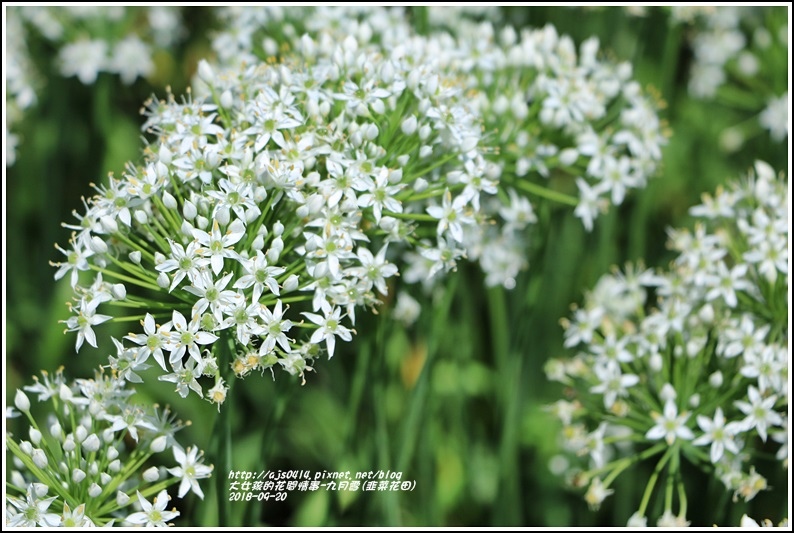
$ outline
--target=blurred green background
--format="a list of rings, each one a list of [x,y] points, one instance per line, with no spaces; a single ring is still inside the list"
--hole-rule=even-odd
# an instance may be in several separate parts
[[[546,359],[563,354],[560,320],[609,267],[644,258],[647,266],[662,267],[672,258],[665,248],[666,227],[687,225],[687,210],[706,192],[744,173],[756,159],[764,159],[779,171],[788,167],[788,148],[761,132],[731,154],[720,149],[720,132],[753,117],[760,110],[735,102],[694,100],[686,91],[693,54],[688,37],[693,27],[671,24],[668,10],[651,8],[640,18],[618,8],[510,7],[503,17],[515,25],[539,27],[550,22],[578,43],[594,34],[613,58],[630,61],[643,87],[654,86],[668,104],[662,112],[672,133],[658,178],[597,221],[594,232],[586,233],[570,210],[545,208],[538,213],[544,234],[535,234],[528,268],[513,291],[484,288],[482,274],[470,264],[458,270],[443,293],[422,296],[423,310],[417,325],[408,330],[389,318],[388,304],[377,317],[360,315],[353,343],[339,345],[332,361],[319,361],[303,387],[284,373],[249,378],[235,384],[233,468],[240,470],[286,469],[344,471],[395,470],[417,483],[414,492],[292,492],[285,502],[233,503],[232,524],[291,526],[577,526],[622,525],[635,510],[649,473],[638,468],[622,476],[599,512],[588,511],[581,492],[570,490],[550,471],[549,462],[559,451],[555,422],[541,408],[561,396],[560,385],[547,382],[542,369]],[[7,400],[38,371],[65,366],[68,377],[88,377],[114,351],[109,339],[129,332],[111,325],[98,326],[99,348],[74,353],[74,335],[62,334],[71,292],[67,279],[56,284],[49,261],[61,260],[53,243],[67,244],[72,210],[82,211],[81,197],[94,193],[88,184],[106,181],[108,172],[120,174],[126,161],[140,159],[140,104],[152,94],[163,96],[168,84],[176,95],[182,94],[199,58],[210,55],[209,36],[216,23],[211,9],[181,8],[187,36],[172,53],[155,56],[156,74],[127,87],[107,73],[91,86],[58,76],[52,69],[53,45],[32,35],[28,45],[38,71],[45,74],[36,106],[26,111],[18,129],[21,140],[15,165],[6,169],[6,284],[5,349]],[[694,525],[738,525],[742,513],[779,520],[786,477],[769,480],[774,490],[760,494],[751,504],[730,504],[730,495],[718,484],[692,471],[691,486],[704,488],[691,494],[690,519]],[[180,441],[208,448],[216,407],[193,396],[181,401],[169,385],[151,377],[139,389],[140,400],[170,404],[182,419],[194,422],[180,433]],[[176,525],[211,525],[217,521],[212,489],[204,503],[188,498]],[[789,82],[785,56],[763,78],[784,89]],[[779,25],[787,21],[787,9],[780,6],[763,14]]]

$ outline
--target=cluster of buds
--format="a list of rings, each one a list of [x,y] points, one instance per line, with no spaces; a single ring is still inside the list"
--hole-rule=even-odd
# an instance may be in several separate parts
[[[190,490],[203,499],[199,480],[210,476],[213,467],[202,464],[202,453],[195,447],[182,448],[174,434],[182,427],[169,410],[134,404],[129,401],[134,392],[125,388],[126,380],[99,372],[93,379],[78,379],[69,384],[59,370],[54,376],[42,371],[42,378],[16,392],[11,416],[24,416],[22,422],[28,422],[27,431],[6,435],[6,447],[13,457],[7,483],[6,524],[13,527],[57,526],[72,527],[123,525],[163,526],[180,514],[176,509],[166,510],[169,498],[166,488],[180,482],[178,497],[183,498]],[[160,466],[157,460],[170,451],[177,464],[172,467]],[[32,405],[28,394],[36,394],[39,405]]]

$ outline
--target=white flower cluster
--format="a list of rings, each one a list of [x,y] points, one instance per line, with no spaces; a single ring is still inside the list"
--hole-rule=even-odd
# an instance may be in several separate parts
[[[145,129],[156,137],[141,167],[130,166],[121,179],[112,178],[87,204],[77,223],[65,263],[59,264],[56,279],[69,274],[77,296],[67,328],[78,333],[76,346],[97,344],[92,327],[112,318],[96,312],[101,304],[137,309],[144,329],[116,342],[118,354],[110,366],[133,381],[151,355],[183,397],[191,390],[205,394],[198,380],[203,374],[216,378],[206,398],[219,404],[225,400],[229,366],[239,376],[279,365],[292,374],[302,375],[323,344],[331,358],[337,338],[350,341],[357,307],[375,305],[398,269],[385,258],[391,247],[413,246],[426,261],[425,278],[448,271],[465,252],[464,229],[485,219],[480,206],[496,192],[495,184],[483,189],[491,166],[482,159],[480,120],[468,107],[461,91],[446,80],[408,78],[416,65],[388,59],[373,51],[359,50],[352,38],[335,46],[327,58],[307,58],[280,65],[259,63],[217,75],[206,61],[198,69],[215,101],[150,101]],[[79,271],[92,270],[96,275],[90,287],[79,285]],[[453,185],[447,176],[455,171],[459,177]],[[504,209],[519,208],[508,198]]]
[[[6,105],[5,110],[6,118],[5,125],[6,166],[12,166],[16,159],[16,148],[19,143],[19,137],[12,132],[16,123],[20,121],[25,110],[36,102],[36,95],[34,87],[36,83],[25,37],[25,31],[22,20],[17,10],[9,8],[6,13],[5,22],[5,32],[6,49],[4,67],[6,95]]]
[[[178,7],[149,7],[145,8],[94,6],[89,7],[71,6],[10,6],[5,11],[7,46],[4,65],[6,77],[6,166],[14,166],[19,138],[13,131],[14,125],[22,119],[24,110],[36,102],[36,88],[42,83],[33,81],[46,76],[48,72],[38,73],[29,54],[29,42],[41,37],[58,50],[53,69],[65,77],[76,76],[84,85],[94,84],[100,71],[118,75],[124,84],[132,84],[139,77],[151,76],[155,66],[153,58],[155,50],[171,47],[181,33],[181,22]]]
[[[787,66],[788,34],[788,25],[777,26],[778,21],[784,21],[785,17],[770,17],[771,10],[784,8],[767,7],[763,8],[726,6],[714,7],[697,11],[690,19],[682,19],[691,24],[691,44],[694,56],[689,83],[689,91],[693,96],[703,99],[717,98],[722,102],[741,109],[750,109],[759,113],[758,122],[763,129],[768,131],[773,141],[782,142],[788,138],[788,124],[789,116],[787,84],[784,70]],[[735,127],[727,130],[723,137],[723,144],[726,149],[733,150],[739,147],[751,133]]]
[[[503,38],[509,43],[497,46],[488,35],[490,26],[474,26],[486,50],[471,49],[472,35],[422,37],[413,33],[401,10],[319,9],[300,38],[289,19],[306,11],[258,8],[232,11],[237,22],[215,40],[222,64],[199,63],[196,95],[179,104],[173,97],[147,104],[145,130],[155,137],[141,166],[132,166],[87,202],[73,238],[55,278],[69,274],[77,296],[67,328],[78,333],[76,346],[97,344],[92,327],[112,318],[97,311],[101,304],[137,309],[144,329],[116,342],[118,353],[111,365],[134,381],[151,355],[181,395],[206,393],[198,379],[204,375],[215,379],[206,397],[220,405],[228,394],[229,365],[238,376],[279,366],[301,377],[323,345],[331,358],[337,340],[351,341],[356,308],[374,306],[400,268],[406,282],[433,284],[465,257],[481,262],[488,284],[510,287],[526,261],[526,229],[537,220],[526,193],[578,204],[576,212],[589,227],[605,194],[619,204],[628,187],[641,186],[654,167],[663,139],[655,113],[628,76],[629,69],[598,61],[595,41],[586,42],[579,60],[571,39],[558,37],[553,28]],[[583,201],[532,182],[528,175],[547,181],[576,174]],[[519,88],[497,112],[483,93],[508,92],[511,78]],[[520,174],[513,171],[535,142],[544,146]],[[261,32],[277,27],[286,40],[269,43]],[[82,269],[97,273],[90,287],[78,284]],[[138,294],[137,287],[160,293],[156,296]],[[270,55],[287,50],[279,61]]]
[[[6,498],[6,525],[12,527],[76,527],[122,525],[164,526],[180,513],[175,510],[165,510],[169,499],[166,487],[180,482],[178,497],[183,498],[189,490],[203,498],[199,480],[210,476],[213,467],[202,464],[202,455],[196,447],[183,449],[173,436],[182,426],[168,409],[151,408],[130,403],[131,390],[125,389],[125,380],[99,373],[92,379],[78,379],[69,384],[59,370],[53,377],[44,371],[34,385],[24,387],[24,391],[36,395],[42,406],[32,406],[28,395],[19,389],[13,402],[29,423],[26,439],[6,433],[6,447],[13,455],[13,468],[6,486],[9,493]],[[172,449],[177,466],[169,468],[152,464],[152,457]],[[153,503],[146,499],[155,495]]]
[[[22,6],[9,8],[19,14],[31,28],[44,38],[59,47],[57,57],[59,71],[64,77],[76,76],[84,84],[93,84],[100,72],[117,73],[125,84],[131,84],[140,76],[149,76],[154,70],[152,46],[163,47],[171,46],[180,33],[180,22],[178,9],[161,7],[139,8],[116,6],[57,6]]]
[[[496,148],[484,157],[497,168],[502,185],[511,197],[515,190],[570,205],[589,231],[599,213],[611,204],[620,205],[629,189],[644,187],[656,169],[666,139],[654,103],[631,78],[631,66],[627,63],[618,64],[599,58],[599,42],[593,38],[582,44],[578,53],[572,38],[558,35],[554,27],[516,32],[510,25],[498,32],[490,22],[476,23],[444,7],[445,19],[431,7],[429,24],[446,27],[424,35],[417,34],[407,13],[400,9],[364,8],[229,8],[220,15],[228,23],[212,44],[223,64],[255,61],[286,48],[307,55],[327,55],[334,43],[354,36],[359,46],[373,47],[394,61],[407,61],[417,66],[410,75],[414,79],[433,79],[440,75],[453,79],[465,90],[482,118],[488,141]],[[526,266],[525,224],[537,221],[531,205],[525,199],[517,209],[501,211],[499,206],[489,209],[498,224],[471,226],[473,243],[467,247],[470,260],[479,259],[491,285],[502,283],[510,288],[518,271]],[[491,190],[496,175],[484,182],[471,184],[483,190]]]
[[[704,198],[703,204],[691,209],[691,214],[701,219],[695,229],[670,231],[672,247],[680,253],[669,271],[657,273],[632,268],[603,278],[570,323],[566,322],[566,346],[582,350],[571,360],[551,360],[547,367],[548,377],[570,385],[576,397],[556,402],[550,409],[562,421],[564,448],[587,460],[574,478],[578,484],[591,483],[586,498],[594,506],[610,493],[609,484],[632,463],[654,457],[675,479],[682,458],[717,476],[734,495],[750,501],[768,483],[753,467],[751,450],[769,440],[779,443],[776,457],[785,469],[788,465],[788,239],[789,235],[787,180],[760,161],[745,180]],[[649,483],[636,518],[644,518],[656,476]],[[659,299],[654,308],[647,308],[651,292]],[[679,487],[682,509],[686,506],[684,486]],[[665,501],[665,511],[671,511],[670,495]]]

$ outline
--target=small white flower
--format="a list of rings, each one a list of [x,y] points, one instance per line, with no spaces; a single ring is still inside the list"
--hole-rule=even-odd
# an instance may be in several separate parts
[[[332,307],[326,304],[323,308],[324,316],[321,316],[314,313],[305,312],[301,313],[314,323],[320,327],[316,329],[309,341],[314,344],[318,344],[324,340],[329,354],[329,359],[333,357],[335,345],[335,337],[338,336],[343,340],[348,342],[352,340],[351,330],[341,324],[341,309],[338,307]]]
[[[44,496],[36,493],[36,484],[30,484],[27,488],[26,497],[24,500],[10,495],[6,496],[7,501],[12,507],[16,514],[11,515],[7,511],[6,520],[6,525],[10,527],[56,527],[61,523],[61,518],[58,514],[45,512],[49,509],[51,504],[56,498],[55,496],[43,499],[38,499]]]
[[[83,84],[89,85],[95,82],[99,72],[106,68],[108,59],[107,42],[100,40],[82,40],[65,45],[59,52],[59,58],[61,72],[65,77],[77,76]]]
[[[606,498],[608,496],[614,493],[614,489],[609,489],[604,486],[600,478],[594,478],[591,483],[585,495],[585,500],[591,510],[598,510],[601,504]]]
[[[132,513],[126,518],[126,522],[136,526],[155,527],[166,527],[168,521],[174,519],[181,514],[177,511],[166,511],[165,508],[169,501],[169,497],[165,488],[154,498],[153,503],[149,502],[137,491],[138,498],[143,511]]]
[[[738,401],[734,404],[747,416],[742,422],[743,430],[748,431],[755,428],[762,440],[766,442],[767,436],[767,430],[768,426],[781,426],[783,423],[783,419],[774,409],[777,399],[777,395],[771,395],[764,399],[758,389],[751,385],[748,388],[748,395],[749,403],[745,401]]]
[[[661,416],[659,413],[651,413],[656,422],[655,426],[648,430],[645,436],[651,440],[658,440],[664,438],[668,445],[672,445],[676,438],[680,438],[684,440],[690,440],[694,438],[694,434],[685,424],[691,414],[683,413],[679,416],[677,406],[673,400],[668,399],[664,407],[664,412]]]
[[[734,454],[739,454],[739,447],[732,438],[742,430],[741,425],[737,422],[731,422],[726,425],[722,409],[719,406],[716,410],[713,420],[701,415],[697,416],[697,422],[704,434],[693,441],[693,444],[697,446],[711,444],[710,455],[711,461],[716,465],[723,455],[725,449]]]
[[[175,477],[181,478],[181,481],[178,494],[180,498],[184,497],[188,490],[192,490],[196,494],[203,500],[204,495],[197,480],[209,477],[213,469],[212,465],[208,466],[201,463],[201,454],[197,448],[191,446],[185,451],[178,445],[174,447],[174,456],[179,465],[179,467],[169,468],[168,472]]]
[[[118,73],[123,83],[127,85],[131,84],[140,76],[149,76],[154,70],[154,64],[151,58],[152,54],[149,46],[138,37],[134,35],[129,35],[115,45],[107,65],[108,71]]]

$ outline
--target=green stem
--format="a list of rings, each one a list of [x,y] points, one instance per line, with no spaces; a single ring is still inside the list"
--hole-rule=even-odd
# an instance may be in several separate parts
[[[419,428],[422,422],[429,386],[431,370],[439,348],[440,335],[445,331],[444,325],[448,319],[448,314],[452,304],[456,291],[458,276],[453,276],[448,283],[442,302],[435,310],[428,340],[427,356],[416,384],[411,398],[403,428],[397,463],[397,471],[405,472],[414,453],[419,434]]]
[[[395,218],[401,219],[421,221],[436,222],[438,221],[438,219],[428,214],[414,213],[398,213],[390,211],[383,211],[383,215],[388,216]]]
[[[554,191],[528,181],[516,180],[512,185],[528,193],[570,206],[577,206],[579,202],[575,197],[556,191]]]
[[[214,441],[212,448],[214,458],[213,462],[216,466],[216,485],[218,516],[218,526],[223,527],[229,527],[231,518],[228,481],[226,477],[231,470],[232,466],[231,420],[232,406],[224,402],[215,425],[216,429],[213,433]],[[227,393],[227,402],[234,403],[234,397],[231,393],[235,377],[232,375],[231,364],[234,356],[232,347],[234,339],[224,333],[216,344],[218,348],[218,366],[228,388]]]
[[[134,278],[115,272],[108,270],[92,264],[89,264],[90,268],[95,271],[99,272],[106,276],[112,277],[145,288],[160,292],[162,290],[159,286],[150,284]]]
[[[680,503],[679,508],[679,516],[686,517],[687,505],[687,500],[685,488],[681,480],[677,478],[677,486]]]

